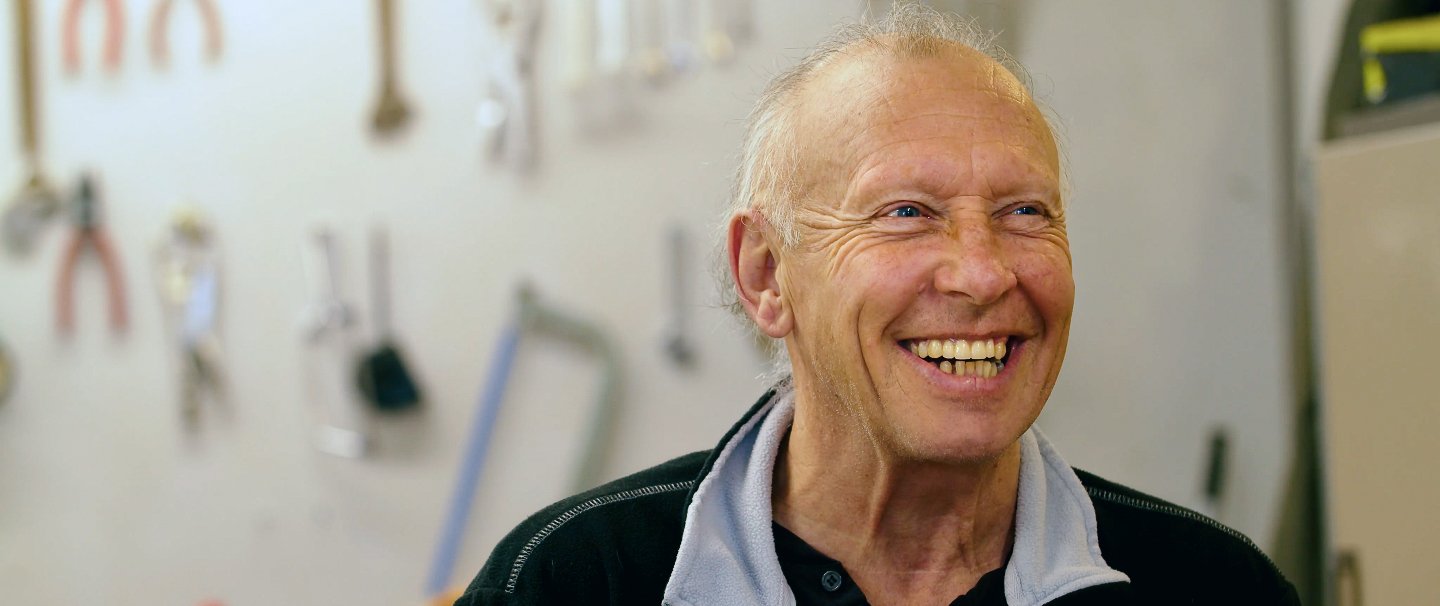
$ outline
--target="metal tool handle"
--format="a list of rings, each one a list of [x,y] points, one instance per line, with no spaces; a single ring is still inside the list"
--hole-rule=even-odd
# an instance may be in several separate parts
[[[389,264],[389,239],[386,231],[378,227],[371,232],[370,254],[372,313],[376,335],[382,340],[388,341],[392,335]]]
[[[671,315],[665,341],[666,352],[673,362],[680,366],[688,366],[693,362],[694,352],[687,337],[686,280],[686,235],[683,229],[676,225],[671,231],[668,241],[668,265],[669,275]]]
[[[309,332],[311,342],[318,342],[342,331],[352,325],[354,319],[350,309],[341,298],[340,283],[340,265],[337,248],[333,233],[328,229],[319,229],[314,234],[315,240],[320,249],[322,263],[325,274],[324,292],[320,293],[319,300],[312,310],[313,315]]]
[[[7,349],[3,340],[4,339],[0,339],[0,404],[4,404],[8,399],[15,382],[16,372],[16,365],[13,358]]]
[[[339,246],[329,228],[322,228],[315,232],[326,274],[325,292],[317,305],[309,339],[316,346],[316,356],[312,361],[316,366],[312,385],[320,419],[315,436],[315,445],[322,452],[348,458],[358,458],[368,453],[373,446],[366,419],[350,402],[349,382],[340,379],[350,376],[348,365],[353,352],[350,328],[355,320],[351,308],[341,299]]]
[[[27,160],[33,167],[37,161],[38,154],[37,111],[35,84],[33,16],[32,0],[16,0],[16,9],[17,49],[16,54],[20,91],[20,98],[22,145]]]
[[[396,50],[394,27],[394,0],[377,0],[379,33],[381,52],[381,70],[382,88],[389,89],[394,87],[395,54]]]
[[[326,291],[325,295],[329,303],[335,304],[340,302],[339,263],[333,234],[328,230],[320,230],[314,235],[320,247],[326,275]]]
[[[397,74],[395,30],[394,26],[395,16],[394,0],[377,0],[379,34],[381,50],[381,83],[380,96],[371,121],[372,131],[382,135],[397,133],[409,120],[410,108],[399,92]]]

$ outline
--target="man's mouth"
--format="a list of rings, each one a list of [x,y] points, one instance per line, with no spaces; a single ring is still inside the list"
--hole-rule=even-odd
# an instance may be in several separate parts
[[[902,346],[918,357],[937,366],[942,372],[958,376],[988,378],[997,376],[1004,368],[1008,356],[1014,345],[1009,338],[975,340],[953,339],[914,339],[901,341]]]

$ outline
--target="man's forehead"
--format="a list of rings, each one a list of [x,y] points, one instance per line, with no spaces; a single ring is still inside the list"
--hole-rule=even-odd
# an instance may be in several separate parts
[[[972,143],[1027,147],[1039,151],[1051,167],[1035,166],[1043,172],[1058,170],[1058,151],[1047,124],[1022,83],[998,62],[972,49],[957,44],[918,55],[877,49],[857,50],[826,66],[800,95],[796,121],[803,149],[819,152],[806,163],[810,169],[822,169],[810,176],[819,178],[825,164],[834,169],[853,168],[863,147],[849,144],[873,136],[883,136],[887,130],[909,122],[922,125],[960,118],[971,122]]]
[[[1015,75],[993,59],[973,49],[952,43],[947,47],[920,54],[873,48],[856,48],[823,67],[799,94],[798,107],[804,121],[833,128],[858,119],[875,119],[878,113],[892,118],[918,107],[947,107],[948,111],[1029,124],[1037,120],[1043,121],[1028,91]]]

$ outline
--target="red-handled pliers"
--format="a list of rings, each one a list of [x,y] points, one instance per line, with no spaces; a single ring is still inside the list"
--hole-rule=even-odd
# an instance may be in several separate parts
[[[64,63],[69,72],[78,72],[81,67],[79,40],[79,19],[82,7],[88,0],[68,0],[63,8],[61,37]],[[103,0],[106,17],[106,32],[104,62],[111,71],[117,70],[120,64],[123,45],[124,15],[121,0]]]
[[[174,0],[159,0],[156,4],[151,17],[150,46],[152,61],[156,64],[162,66],[166,64],[169,58],[167,38],[169,17]],[[223,47],[223,32],[218,8],[214,0],[195,0],[206,35],[206,52],[208,60],[215,61],[220,57]]]
[[[127,328],[127,315],[123,280],[120,265],[111,242],[99,219],[98,206],[91,176],[85,175],[81,180],[79,194],[75,201],[74,232],[62,258],[57,285],[57,329],[63,335],[69,335],[74,329],[74,307],[73,286],[74,274],[81,252],[87,243],[95,250],[104,270],[107,286],[109,317],[112,330],[120,333]]]

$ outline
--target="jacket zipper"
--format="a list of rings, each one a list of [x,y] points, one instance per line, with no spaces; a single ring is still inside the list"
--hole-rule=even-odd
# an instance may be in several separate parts
[[[515,592],[522,569],[532,553],[549,535],[572,519],[585,512],[596,507],[640,497],[680,490],[687,490],[693,485],[694,480],[644,487],[596,497],[583,502],[566,511],[548,523],[527,541],[518,554],[512,566],[512,570],[506,583],[505,592],[511,594]]]
[[[1199,522],[1221,531],[1240,541],[1259,554],[1275,573],[1283,578],[1283,575],[1270,557],[1245,535],[1221,523],[1199,513],[1175,506],[1148,501],[1125,495],[1115,493],[1105,489],[1086,486],[1086,490],[1091,496],[1141,509],[1164,513]]]

